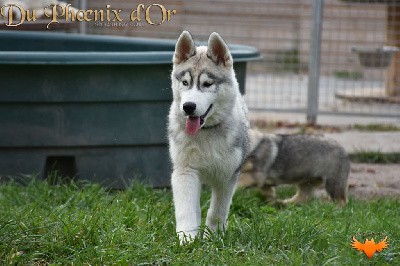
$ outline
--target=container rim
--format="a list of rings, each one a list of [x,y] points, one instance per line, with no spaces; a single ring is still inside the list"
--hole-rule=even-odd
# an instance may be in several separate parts
[[[46,50],[46,47],[29,51],[24,50],[14,46],[11,48],[4,47],[0,53],[0,65],[20,64],[57,65],[94,65],[108,64],[115,65],[119,64],[126,65],[153,64],[172,64],[172,60],[175,47],[176,40],[166,39],[97,35],[86,35],[63,33],[58,33],[15,31],[0,31],[0,39],[10,41],[26,41],[30,39],[35,39],[37,47],[42,43],[60,42],[66,45],[79,45],[81,43],[90,46],[94,46],[98,43],[104,46],[113,45],[123,45],[125,50],[131,46],[143,46],[158,47],[153,51],[108,51],[103,49],[99,50],[87,51],[87,46],[84,51],[74,50],[60,49],[60,51],[52,49]],[[260,52],[254,47],[245,45],[231,44],[229,48],[233,58],[234,62],[244,62],[258,60],[260,59]],[[205,45],[205,42],[200,42],[199,45]]]

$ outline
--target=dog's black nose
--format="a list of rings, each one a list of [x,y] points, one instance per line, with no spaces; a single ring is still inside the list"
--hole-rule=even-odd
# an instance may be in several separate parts
[[[192,102],[187,102],[183,104],[183,109],[187,115],[192,115],[196,109],[196,104]]]

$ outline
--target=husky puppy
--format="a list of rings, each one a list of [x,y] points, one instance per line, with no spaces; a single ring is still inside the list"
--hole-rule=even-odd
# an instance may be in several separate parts
[[[348,178],[350,167],[349,159],[345,151],[339,144],[332,140],[317,136],[307,135],[282,135],[264,134],[251,128],[249,132],[251,147],[251,153],[248,159],[252,166],[252,176],[255,182],[262,190],[262,194],[268,199],[275,198],[274,186],[282,184],[297,184],[298,189],[296,194],[291,198],[283,201],[283,203],[301,203],[307,201],[313,194],[314,188],[323,182],[326,190],[332,199],[341,205],[345,205],[347,202]]]
[[[206,225],[214,231],[225,229],[230,205],[242,164],[248,153],[248,128],[247,109],[240,92],[233,68],[233,60],[227,45],[218,33],[212,33],[209,38],[207,46],[196,47],[190,33],[185,30],[180,36],[177,42],[173,59],[173,69],[171,74],[173,97],[173,101],[170,108],[168,129],[169,133],[169,147],[173,168],[171,180],[176,220],[176,230],[182,243],[194,239],[201,223],[200,194],[202,182],[209,185],[212,191],[211,201],[206,220]]]

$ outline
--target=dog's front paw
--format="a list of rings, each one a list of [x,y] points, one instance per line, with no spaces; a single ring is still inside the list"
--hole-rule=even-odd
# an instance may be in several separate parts
[[[207,228],[209,233],[213,234],[224,235],[225,229],[226,231],[227,223],[225,222],[221,222],[221,219],[207,217],[206,224]]]
[[[177,233],[179,239],[180,245],[182,245],[189,244],[193,242],[197,235],[197,230],[192,230],[190,231],[185,231],[187,232],[182,231],[178,232]]]

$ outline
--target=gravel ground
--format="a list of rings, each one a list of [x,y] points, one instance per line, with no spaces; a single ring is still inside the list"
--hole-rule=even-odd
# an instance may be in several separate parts
[[[354,198],[359,199],[369,199],[385,197],[396,197],[400,198],[400,164],[363,164],[351,163],[351,170],[349,178],[349,195]],[[328,196],[323,188],[319,188],[316,192],[316,196],[326,198]]]

